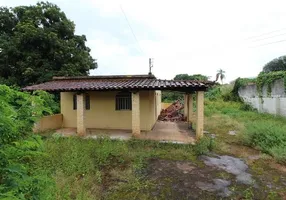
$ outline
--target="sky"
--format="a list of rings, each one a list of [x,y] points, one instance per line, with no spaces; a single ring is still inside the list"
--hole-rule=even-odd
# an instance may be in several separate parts
[[[154,58],[154,66],[151,72],[159,79],[172,79],[177,74],[185,73],[190,74],[201,74],[209,76],[214,80],[218,69],[224,69],[227,83],[239,77],[256,77],[265,64],[275,58],[286,54],[286,14],[285,10],[286,0],[215,0],[178,0],[174,1],[162,0],[59,0],[49,0],[61,8],[70,20],[76,24],[76,34],[87,36],[87,45],[91,50],[91,55],[98,60],[98,69],[90,71],[90,75],[104,75],[147,74],[149,70],[149,58]],[[0,0],[0,6],[11,7],[15,6],[37,4],[35,0]]]

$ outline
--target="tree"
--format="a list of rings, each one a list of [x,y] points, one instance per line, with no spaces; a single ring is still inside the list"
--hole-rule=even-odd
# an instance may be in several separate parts
[[[195,74],[191,75],[185,74],[179,74],[175,76],[174,79],[175,80],[196,80],[207,81],[208,79],[208,77],[204,75],[200,74]]]
[[[90,54],[90,50],[85,44],[87,38],[83,35],[75,35],[75,24],[67,18],[65,14],[54,4],[46,2],[40,2],[35,5],[27,6],[20,6],[12,8],[0,7],[0,82],[10,85],[26,86],[32,84],[39,83],[50,80],[54,76],[73,76],[88,75],[90,69],[97,69],[97,64]]]
[[[183,100],[183,94],[181,92],[171,91],[163,91],[162,94],[162,101],[165,102],[173,102],[177,100]],[[204,75],[198,74],[189,75],[187,74],[177,74],[174,78],[174,80],[194,80],[207,81],[208,79],[208,77]]]
[[[263,72],[268,73],[274,71],[286,71],[286,56],[282,56],[278,58],[276,58],[266,64],[263,68]]]
[[[219,78],[220,78],[222,85],[223,83],[223,79],[225,79],[225,71],[224,71],[221,69],[220,68],[217,72],[216,76],[216,80],[217,82]]]

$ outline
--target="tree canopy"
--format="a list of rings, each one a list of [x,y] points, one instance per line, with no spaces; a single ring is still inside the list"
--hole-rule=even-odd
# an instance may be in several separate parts
[[[204,75],[200,74],[195,74],[191,75],[185,74],[177,74],[174,78],[174,80],[200,80],[204,81],[208,80],[208,77]]]
[[[278,58],[276,58],[266,64],[263,68],[263,72],[268,73],[274,71],[286,71],[286,56],[282,56]]]
[[[87,38],[83,35],[75,35],[75,24],[66,17],[65,13],[61,11],[59,7],[54,4],[46,2],[40,2],[35,5],[27,6],[20,6],[12,8],[0,7],[0,82],[10,85],[15,85],[24,86],[32,84],[39,83],[49,80],[54,76],[73,76],[88,75],[90,69],[95,69],[97,66],[96,60],[91,57],[89,48],[85,44]]]

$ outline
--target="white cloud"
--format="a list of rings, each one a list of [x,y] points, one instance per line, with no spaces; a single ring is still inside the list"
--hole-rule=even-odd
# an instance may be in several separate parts
[[[286,29],[256,38],[263,40],[245,39],[265,33],[285,28],[286,14],[285,10],[286,2],[282,0],[269,1],[265,0],[242,0],[238,1],[220,0],[203,0],[199,1],[191,0],[164,1],[160,0],[146,0],[142,1],[136,0],[82,0],[80,4],[76,1],[60,0],[54,0],[68,15],[77,25],[77,31],[87,35],[88,45],[92,50],[92,55],[99,60],[99,68],[91,74],[121,74],[148,73],[148,57],[154,57],[154,67],[153,71],[158,78],[172,78],[179,73],[199,73],[214,77],[217,70],[222,67],[226,72],[227,82],[239,77],[251,77],[257,75],[261,70],[264,64],[274,58],[285,54],[285,48],[286,42],[282,42],[264,46],[254,47],[265,44],[286,39],[286,34],[274,37],[276,35],[286,33]],[[120,4],[124,10],[140,44],[145,54],[141,54],[121,10]],[[11,5],[20,4],[18,0],[11,0],[4,2]],[[83,12],[77,13],[78,9],[85,10],[88,6],[90,12]],[[107,27],[98,27],[99,23]],[[29,3],[37,1],[30,0]]]
[[[140,45],[146,53],[145,58],[150,57],[155,57],[154,67],[154,71],[156,75],[162,78],[171,78],[178,73],[200,73],[209,75],[214,77],[217,69],[221,68],[225,70],[228,81],[235,79],[239,76],[243,77],[254,76],[260,72],[264,64],[270,60],[276,57],[284,54],[284,46],[286,43],[280,43],[258,47],[257,46],[279,40],[286,39],[286,35],[265,39],[263,38],[283,33],[283,31],[263,36],[261,41],[245,40],[249,37],[259,35],[263,33],[284,28],[284,23],[286,16],[284,9],[286,2],[282,1],[229,1],[225,0],[213,1],[190,1],[186,0],[172,1],[150,0],[140,1],[122,0],[121,4],[131,23],[139,41]],[[94,6],[100,10],[101,16],[118,18],[122,16],[118,1],[106,0],[102,1],[98,0],[94,2]],[[136,32],[136,28],[137,23],[146,25],[146,32],[153,32],[158,36],[158,40],[150,40],[140,37],[141,33]],[[130,59],[140,61],[139,57],[133,57],[127,55],[125,59]],[[145,66],[147,70],[147,60]],[[126,62],[131,64],[134,62]]]

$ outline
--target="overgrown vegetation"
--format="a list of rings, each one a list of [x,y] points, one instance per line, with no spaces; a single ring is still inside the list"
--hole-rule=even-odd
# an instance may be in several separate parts
[[[219,141],[242,143],[259,149],[273,156],[278,162],[286,162],[285,150],[286,132],[286,120],[285,118],[264,113],[259,113],[247,105],[239,101],[230,101],[225,97],[233,95],[230,89],[221,89],[226,86],[220,86],[219,90],[228,91],[229,93],[222,94],[221,92],[216,92],[217,97],[213,97],[206,99],[206,103],[205,114],[207,118],[205,128],[212,133],[218,134]],[[239,136],[234,137],[227,134],[232,130],[237,132]],[[218,88],[215,88],[211,90],[218,90]],[[215,92],[210,91],[211,95]]]
[[[64,138],[55,134],[46,140],[44,146],[46,155],[38,159],[37,163],[41,170],[47,171],[54,179],[56,184],[51,195],[51,199],[80,199],[84,200],[89,199],[153,199],[152,193],[157,182],[146,179],[146,170],[149,159],[186,160],[190,160],[197,163],[196,157],[196,153],[203,154],[209,151],[211,147],[211,140],[205,139],[196,146],[188,145],[165,143],[160,143],[156,141],[135,140],[123,141],[115,140],[105,137],[98,138],[97,140],[91,139],[83,139],[75,137],[68,138]]]
[[[254,83],[255,85],[256,81],[256,78],[237,78],[234,83],[233,88],[230,94],[231,98],[232,96],[231,100],[236,101],[240,101],[240,98],[238,92],[240,88],[248,85],[249,84]]]
[[[267,73],[261,72],[258,76],[256,80],[256,83],[259,96],[262,96],[262,91],[264,86],[268,87],[267,88],[267,95],[270,96],[271,92],[271,87],[275,80],[283,79],[284,81],[284,86],[286,91],[286,71],[274,71],[276,72],[271,72]]]
[[[246,123],[246,128],[244,136],[243,134],[244,141],[246,144],[257,147],[264,152],[269,154],[273,156],[273,157],[277,159],[277,161],[286,163],[286,128],[285,124],[282,124],[278,122],[274,121],[267,120],[267,121],[259,121],[248,123]]]
[[[5,85],[0,85],[0,165],[0,199],[42,199],[49,196],[49,187],[52,180],[48,176],[44,170],[40,170],[34,162],[35,160],[44,155],[42,147],[42,141],[40,137],[33,134],[32,129],[35,121],[44,114],[52,113],[50,108],[45,100],[52,98],[47,94],[42,92],[35,95],[31,95],[11,89]]]

